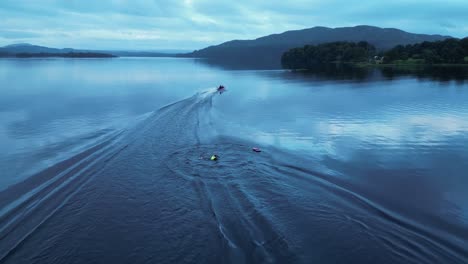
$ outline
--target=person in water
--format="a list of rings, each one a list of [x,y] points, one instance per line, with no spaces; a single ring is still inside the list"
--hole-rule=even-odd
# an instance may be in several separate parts
[[[215,154],[211,155],[213,156],[207,157],[202,154],[203,155],[200,155],[199,159],[202,160],[208,160],[215,161],[219,159],[219,156]]]

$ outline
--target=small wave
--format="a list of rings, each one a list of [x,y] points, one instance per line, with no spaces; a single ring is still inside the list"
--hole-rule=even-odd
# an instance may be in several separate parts
[[[0,252],[0,261],[5,258],[31,234],[36,229],[42,224],[68,200],[75,193],[80,190],[82,186],[95,176],[97,172],[105,166],[112,158],[117,153],[125,149],[126,145],[122,145],[119,140],[124,132],[122,131],[107,138],[103,141],[65,160],[59,162],[33,175],[18,183],[7,188],[0,193],[0,238],[2,245]]]

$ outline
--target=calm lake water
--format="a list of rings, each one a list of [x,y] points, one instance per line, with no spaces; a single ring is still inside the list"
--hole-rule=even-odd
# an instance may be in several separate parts
[[[191,59],[147,58],[118,58],[114,59],[0,59],[0,259],[0,263],[365,263],[468,263],[468,76],[463,69],[410,73],[381,70],[294,72],[278,70],[233,70],[228,67]],[[218,95],[214,87],[220,84],[227,86],[227,92]],[[209,161],[211,154],[219,155],[219,161]],[[252,152],[256,146],[263,152]]]

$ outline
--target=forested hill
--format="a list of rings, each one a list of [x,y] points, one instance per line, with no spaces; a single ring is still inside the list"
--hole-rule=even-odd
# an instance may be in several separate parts
[[[328,64],[349,64],[353,65],[360,64],[406,64],[410,65],[415,64],[431,65],[444,64],[468,64],[468,37],[463,39],[447,39],[442,41],[426,42],[410,45],[399,45],[387,51],[377,53],[374,46],[364,41],[356,43],[352,42],[334,42],[315,45],[308,45],[291,49],[283,54],[281,61],[283,68],[290,69],[311,69]]]
[[[376,50],[374,46],[364,41],[356,43],[352,42],[334,42],[316,45],[307,45],[303,47],[294,48],[284,53],[281,60],[283,68],[290,69],[311,69],[319,65],[334,63],[352,63],[367,62],[376,55]]]
[[[410,45],[402,46],[404,45],[399,45],[385,52],[384,57],[384,63],[405,64],[468,64],[468,37],[463,39],[447,39],[443,41],[430,42],[426,42]]]
[[[283,53],[292,48],[331,42],[344,41],[354,42],[365,41],[376,47],[377,50],[386,50],[398,45],[404,45],[417,43],[425,41],[435,41],[450,38],[447,36],[435,35],[415,34],[392,28],[382,28],[370,26],[358,26],[354,27],[331,28],[323,27],[317,27],[306,29],[289,31],[279,34],[275,34],[258,38],[254,40],[235,40],[223,43],[216,46],[212,46],[184,55],[190,57],[196,57],[232,61],[238,61],[245,64],[258,63],[280,65],[281,57]]]

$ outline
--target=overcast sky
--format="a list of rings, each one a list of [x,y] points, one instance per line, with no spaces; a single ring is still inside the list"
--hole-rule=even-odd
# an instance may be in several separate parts
[[[393,0],[389,1],[371,0],[307,0],[288,1],[260,0],[128,0],[0,0],[0,46],[24,42],[54,47],[66,47],[96,49],[142,49],[146,50],[169,49],[196,49],[234,39],[250,39],[294,29],[301,29],[316,26],[339,27],[361,25],[369,25],[398,28],[410,32],[449,35],[457,37],[468,37],[468,0]]]

